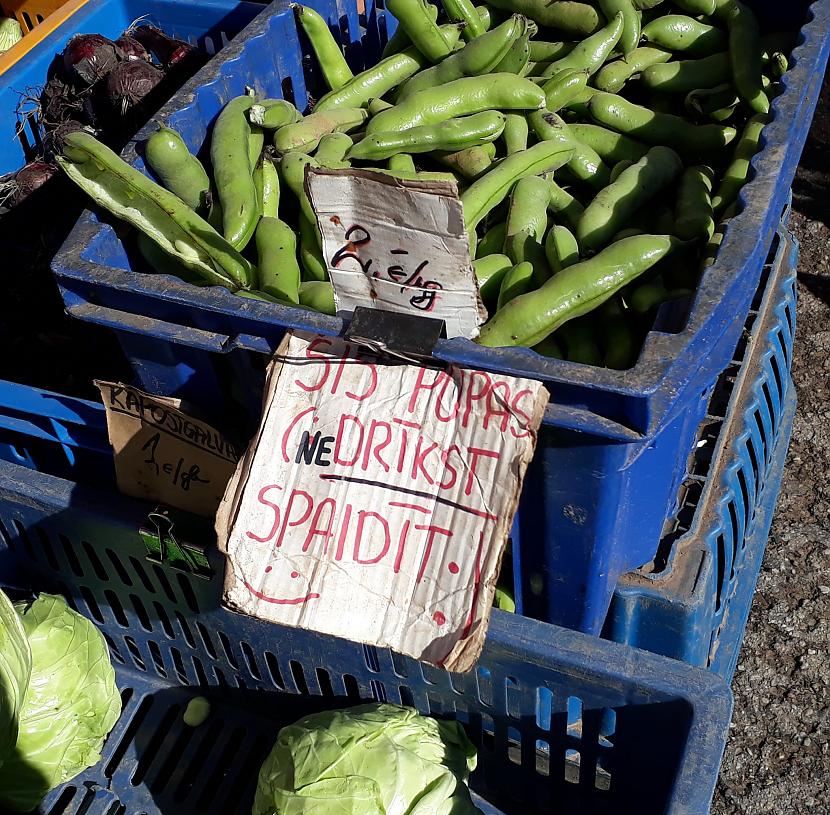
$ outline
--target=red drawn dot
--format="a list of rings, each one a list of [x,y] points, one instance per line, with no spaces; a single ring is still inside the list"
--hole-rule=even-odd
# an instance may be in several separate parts
[[[444,625],[446,621],[445,615],[441,611],[436,611],[433,615],[433,619],[439,627],[440,626]]]
[[[271,566],[267,566],[265,569],[265,572],[268,573],[272,571],[272,567]]]
[[[295,579],[299,577],[300,576],[298,572],[296,571],[292,571],[290,576]]]
[[[448,569],[452,574],[456,574],[459,572],[459,568],[458,564],[454,562],[450,562],[448,565]]]

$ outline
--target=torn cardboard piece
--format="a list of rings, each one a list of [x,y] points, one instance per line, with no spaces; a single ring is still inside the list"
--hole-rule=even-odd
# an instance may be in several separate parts
[[[357,306],[413,313],[445,321],[447,336],[476,337],[487,315],[481,302],[470,256],[469,241],[456,185],[450,182],[404,181],[389,175],[365,170],[327,170],[306,168],[306,187],[316,214],[323,241],[323,255],[333,285],[338,311],[353,311]]]
[[[213,518],[239,457],[239,450],[213,427],[184,413],[179,399],[150,395],[128,385],[96,380],[106,412],[109,440],[113,449],[118,489],[125,494],[137,498],[151,500],[186,511]]]
[[[261,618],[392,649],[456,672],[472,669],[483,646],[501,559],[548,395],[539,382],[454,367],[438,370],[392,361],[339,338],[288,335],[271,362],[260,428],[230,482],[216,519],[219,548],[227,554],[224,601],[230,608]]]

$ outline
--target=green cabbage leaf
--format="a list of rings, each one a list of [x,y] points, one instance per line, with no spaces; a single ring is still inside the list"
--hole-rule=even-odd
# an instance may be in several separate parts
[[[4,593],[0,590],[0,768],[11,753],[17,740],[19,716],[31,672],[31,651],[20,619],[12,603]]]

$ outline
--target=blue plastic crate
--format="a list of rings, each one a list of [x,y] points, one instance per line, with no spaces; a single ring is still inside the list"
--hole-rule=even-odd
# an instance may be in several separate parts
[[[790,373],[795,329],[797,242],[788,235],[778,267],[770,270],[770,281],[763,299],[751,313],[745,338],[732,365],[721,379],[698,435],[699,441],[683,491],[683,507],[651,565],[623,576],[616,587],[603,636],[706,667],[732,680],[782,478],[797,400]]]
[[[125,708],[105,747],[102,762],[47,797],[39,812],[48,815],[249,813],[257,772],[280,727],[311,711],[377,699],[413,705],[425,713],[462,720],[479,750],[479,767],[471,782],[485,813],[579,812],[583,815],[707,815],[732,709],[728,687],[717,677],[679,662],[496,611],[480,662],[471,674],[450,674],[383,650],[266,623],[219,608],[223,563],[214,550],[209,557],[216,572],[209,580],[151,562],[139,532],[149,505],[118,496],[100,485],[92,488],[0,461],[0,585],[12,591],[42,590],[61,593],[102,629],[110,647]],[[183,725],[181,712],[195,694],[209,698],[211,717],[196,730]]]
[[[773,102],[773,120],[764,133],[763,149],[753,161],[753,178],[740,195],[743,211],[730,223],[717,263],[707,269],[693,302],[686,327],[677,333],[651,331],[637,365],[626,373],[542,358],[527,350],[490,350],[461,339],[439,341],[434,356],[442,360],[544,380],[552,395],[520,513],[522,545],[513,552],[543,576],[543,592],[534,595],[527,581],[518,600],[529,615],[592,633],[600,632],[614,586],[621,574],[650,560],[672,506],[697,427],[704,415],[714,381],[729,362],[785,205],[789,187],[813,112],[830,45],[830,0],[820,0],[812,5],[753,3],[766,27],[803,27],[781,95]],[[246,400],[251,420],[259,411],[256,382],[263,361],[255,357],[273,352],[287,327],[336,334],[345,325],[340,319],[238,298],[221,288],[197,288],[165,276],[136,273],[114,232],[86,213],[52,264],[71,315],[117,329],[140,384],[149,391],[177,395],[239,421],[239,407],[229,407],[227,393]],[[268,96],[286,96],[302,106],[320,87],[287,3],[276,2],[163,109],[158,118],[179,130],[192,150],[202,150],[208,128],[223,104],[249,86]],[[389,24],[384,11],[369,2],[360,16],[352,4],[318,0],[312,4],[330,21],[355,68],[375,60]],[[125,157],[143,166],[130,145]]]
[[[33,116],[16,114],[23,95],[39,93],[46,80],[49,67],[56,55],[62,52],[70,37],[76,33],[97,33],[116,39],[138,18],[162,29],[168,34],[196,45],[209,55],[218,52],[262,10],[262,5],[236,0],[91,0],[0,77],[0,176],[20,168],[38,151],[42,135]],[[32,110],[32,105],[24,104],[21,111]]]

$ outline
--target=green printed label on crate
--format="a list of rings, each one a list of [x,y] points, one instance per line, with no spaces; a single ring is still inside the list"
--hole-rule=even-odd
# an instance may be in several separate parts
[[[215,428],[182,412],[179,399],[149,395],[135,388],[119,383],[96,381],[106,410],[109,439],[113,449],[118,488],[122,493],[138,498],[156,501],[178,509],[210,517],[214,515],[239,458],[239,450]]]
[[[422,367],[391,359],[339,338],[288,334],[271,363],[261,425],[230,482],[216,519],[219,545],[227,557],[224,603],[233,609],[268,620],[385,647],[457,671],[471,670],[483,646],[500,563],[548,395],[540,382],[457,367]]]
[[[337,310],[352,311],[358,306],[416,314],[444,320],[448,337],[475,338],[486,317],[471,262],[468,236],[455,183],[444,181],[405,181],[390,175],[364,170],[323,170],[306,168],[306,187],[315,212],[322,239],[323,258],[333,285]]]

